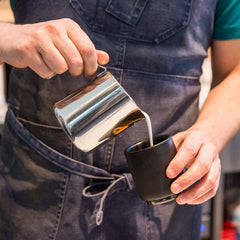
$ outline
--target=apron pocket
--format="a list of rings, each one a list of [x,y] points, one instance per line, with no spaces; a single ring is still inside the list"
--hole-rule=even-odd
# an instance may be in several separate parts
[[[158,43],[176,34],[188,26],[190,20],[192,0],[158,0],[160,1],[152,0],[108,0],[110,1],[102,0],[97,1],[95,0],[88,0],[87,2],[84,0],[69,0],[71,5],[87,26],[90,29],[95,32],[106,34],[117,37],[125,37],[123,38],[144,42],[153,42]]]
[[[139,19],[143,11],[148,0],[110,0],[108,5],[105,11],[111,14],[118,19],[132,26],[135,26]]]

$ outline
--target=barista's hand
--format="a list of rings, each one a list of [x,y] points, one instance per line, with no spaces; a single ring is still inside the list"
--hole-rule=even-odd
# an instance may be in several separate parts
[[[55,73],[60,74],[68,70],[72,75],[76,76],[85,73],[85,75],[90,76],[95,73],[97,67],[97,63],[104,65],[109,61],[109,55],[105,52],[96,50],[93,44],[85,32],[81,29],[77,23],[69,19],[60,19],[39,23],[33,24],[17,25],[4,23],[0,23],[0,62],[5,62],[16,67],[21,68],[29,67],[43,78],[49,78]]]
[[[178,204],[198,204],[202,203],[215,196],[217,189],[218,189],[221,172],[221,165],[217,149],[213,142],[205,134],[200,131],[196,129],[190,129],[186,131],[176,134],[173,138],[178,151],[174,159],[172,160],[167,169],[167,175],[169,178],[173,178],[183,171],[186,166],[188,170],[181,175],[173,182],[171,186],[171,191],[174,193],[179,193],[185,191],[179,195],[176,200]],[[194,184],[190,189],[189,187],[193,184]]]

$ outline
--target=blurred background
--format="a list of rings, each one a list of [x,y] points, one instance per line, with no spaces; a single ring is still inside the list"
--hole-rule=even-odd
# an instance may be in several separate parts
[[[240,240],[240,131],[227,145],[221,154],[222,166],[222,176],[220,186],[216,196],[212,199],[203,204],[201,232],[201,240]],[[0,136],[7,108],[7,102],[6,104],[7,94],[8,65],[0,64]],[[209,91],[212,77],[211,67],[210,50],[209,55],[203,64],[203,73],[200,80],[201,84],[201,88],[199,106],[200,109]],[[0,21],[14,23],[14,18],[10,6],[9,0],[0,0]]]

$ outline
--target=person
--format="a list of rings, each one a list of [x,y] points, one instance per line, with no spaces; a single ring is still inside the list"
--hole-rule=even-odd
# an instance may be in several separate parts
[[[240,116],[237,110],[240,102],[240,39],[239,0],[214,0],[210,1],[198,0],[130,0],[98,0],[57,0],[53,1],[39,0],[29,1],[17,0],[13,7],[16,24],[0,23],[0,61],[12,65],[9,78],[8,97],[9,110],[6,116],[1,145],[0,180],[0,239],[26,240],[39,239],[102,239],[134,239],[195,240],[200,238],[201,204],[215,195],[219,184],[221,169],[219,155],[224,146],[240,128]],[[154,206],[148,205],[138,197],[123,152],[126,147],[148,136],[145,124],[142,120],[112,140],[85,154],[75,147],[58,124],[53,112],[53,106],[58,101],[89,82],[89,78],[97,69],[98,64],[103,65],[114,75],[141,109],[149,114],[152,121],[154,135],[167,133],[172,135],[178,151],[165,172],[169,178],[176,178],[171,186],[171,192],[179,194],[176,201]],[[210,46],[212,51],[213,86],[200,112],[198,108],[198,99],[200,88],[199,79],[202,72],[201,67]],[[177,177],[186,166],[188,171]]]

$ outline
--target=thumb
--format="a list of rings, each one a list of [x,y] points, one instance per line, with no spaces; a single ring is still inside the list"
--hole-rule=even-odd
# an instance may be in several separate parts
[[[98,63],[101,65],[104,65],[108,63],[109,61],[109,55],[104,51],[100,50],[96,50]]]

